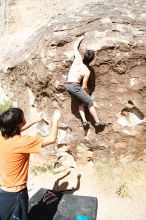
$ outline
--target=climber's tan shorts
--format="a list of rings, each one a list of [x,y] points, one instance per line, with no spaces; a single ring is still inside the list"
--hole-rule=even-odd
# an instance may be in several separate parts
[[[91,97],[92,96],[90,96],[85,92],[84,91],[81,86],[80,84],[76,83],[68,83],[66,84],[65,85],[65,86],[70,95],[71,95],[77,99],[80,103],[80,104],[83,103],[88,106],[92,106],[93,105],[93,101]]]

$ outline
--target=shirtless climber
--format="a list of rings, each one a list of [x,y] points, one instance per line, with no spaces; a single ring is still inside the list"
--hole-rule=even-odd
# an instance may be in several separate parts
[[[84,127],[89,126],[90,123],[86,120],[84,109],[84,106],[87,105],[89,110],[89,111],[93,117],[95,122],[95,126],[105,125],[105,122],[98,118],[95,107],[94,107],[92,98],[91,97],[87,92],[88,92],[87,84],[89,77],[90,74],[89,65],[92,61],[94,58],[94,52],[89,50],[90,51],[86,51],[83,58],[82,57],[79,52],[79,46],[84,37],[85,36],[82,36],[78,38],[74,45],[74,50],[75,58],[69,71],[68,77],[68,81],[65,87],[66,87],[67,91],[80,102],[79,108],[79,112],[82,119],[82,122]]]

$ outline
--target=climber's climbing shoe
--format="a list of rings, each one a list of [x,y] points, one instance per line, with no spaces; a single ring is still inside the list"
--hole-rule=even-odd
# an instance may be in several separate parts
[[[89,121],[85,121],[83,122],[82,123],[83,127],[86,127],[90,126],[90,122]]]
[[[99,122],[95,122],[95,127],[101,126],[105,126],[106,124],[103,120],[99,119]]]

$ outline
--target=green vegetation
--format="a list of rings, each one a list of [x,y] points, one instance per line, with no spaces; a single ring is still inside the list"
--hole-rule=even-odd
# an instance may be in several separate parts
[[[48,171],[53,172],[51,173],[56,174],[60,172],[60,168],[59,170],[57,169],[61,167],[61,164],[57,162],[55,164],[51,165],[46,164],[40,165],[31,165],[30,168],[30,173],[36,175],[43,174],[41,173],[46,173]]]
[[[5,102],[5,103],[0,105],[0,116],[2,114],[10,108],[14,106],[13,105],[11,101],[9,101]]]
[[[35,175],[41,174],[47,172],[47,171],[52,169],[52,167],[47,165],[42,166],[36,165],[35,166],[31,166],[30,169],[30,173],[34,174]]]
[[[116,193],[119,197],[123,198],[127,197],[131,197],[129,195],[129,189],[126,183],[122,183],[124,184],[120,185],[119,189],[116,191]]]

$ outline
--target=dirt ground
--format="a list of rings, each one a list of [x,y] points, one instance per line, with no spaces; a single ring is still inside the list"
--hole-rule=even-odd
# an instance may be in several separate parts
[[[98,203],[97,220],[142,220],[146,219],[146,178],[145,163],[134,162],[136,163],[128,165],[113,168],[112,166],[99,164],[95,167],[92,163],[85,166],[78,165],[76,168],[71,168],[59,173],[50,171],[43,173],[39,172],[35,176],[33,172],[30,173],[29,184],[29,195],[30,197],[41,188],[53,189],[55,181],[69,172],[70,169],[71,173],[60,181],[57,185],[55,183],[55,189],[60,190],[67,188],[67,189],[76,188],[78,180],[77,176],[80,174],[81,176],[80,180],[79,189],[73,190],[73,194],[76,195],[90,196],[97,197]]]

